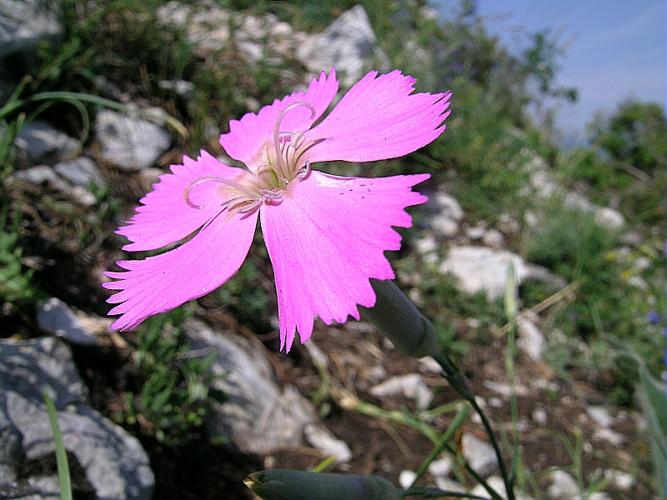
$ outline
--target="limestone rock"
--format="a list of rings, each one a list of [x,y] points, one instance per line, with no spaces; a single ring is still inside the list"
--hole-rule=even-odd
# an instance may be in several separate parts
[[[3,444],[9,443],[3,454],[13,460],[9,467],[19,467],[23,460],[38,460],[54,453],[54,442],[42,396],[44,392],[51,396],[58,411],[58,418],[65,448],[73,455],[85,471],[87,481],[93,488],[97,498],[131,499],[150,499],[155,482],[147,455],[137,440],[121,428],[110,422],[87,404],[87,389],[74,366],[69,348],[59,340],[51,336],[22,342],[0,341],[0,423]],[[23,497],[39,485],[40,498],[58,497],[58,486],[55,470],[51,475],[39,476],[15,482],[0,475],[0,491],[14,497]],[[16,436],[20,436],[20,448],[16,444]],[[5,466],[0,459],[0,468]]]
[[[406,374],[408,375],[395,376],[371,388],[369,392],[376,397],[380,397],[400,395],[415,400],[418,409],[427,409],[433,397],[433,393],[423,381],[422,377],[417,374]]]
[[[328,71],[330,67],[335,67],[343,86],[350,86],[363,76],[366,70],[372,66],[377,67],[373,60],[379,60],[386,65],[387,58],[377,46],[376,38],[365,10],[360,4],[343,13],[324,31],[318,35],[309,37],[300,44],[297,50],[297,58],[312,72]]]
[[[473,469],[477,471],[483,477],[489,476],[498,466],[497,458],[491,445],[477,438],[473,434],[464,433],[462,440],[463,455],[469,463]]]
[[[15,52],[31,50],[36,47],[40,42],[59,39],[63,33],[63,28],[57,18],[55,10],[48,8],[50,3],[39,0],[0,0],[0,59]]]
[[[95,345],[97,341],[94,334],[85,328],[85,327],[69,306],[60,300],[52,297],[46,301],[37,305],[37,321],[40,328],[45,331],[65,339],[75,344],[84,345]]]
[[[508,270],[512,264],[515,270],[518,283],[531,279],[549,282],[556,287],[561,287],[565,284],[562,279],[551,274],[544,268],[526,263],[521,257],[508,251],[501,251],[479,246],[460,246],[450,248],[449,254],[438,270],[443,274],[451,274],[457,278],[461,289],[469,293],[485,292],[490,299],[494,299],[504,296],[508,281]]]
[[[104,110],[97,114],[95,126],[96,140],[100,144],[102,157],[107,161],[125,170],[139,170],[153,166],[161,155],[170,147],[171,137],[168,131],[152,122],[128,116],[109,110]]]
[[[14,143],[17,149],[18,158],[31,164],[50,163],[65,160],[76,154],[80,147],[79,141],[56,129],[46,122],[40,120],[36,120],[24,126],[16,137]]]
[[[270,453],[281,448],[302,446],[304,442],[304,428],[310,424],[320,425],[313,406],[292,386],[278,387],[270,365],[262,351],[248,340],[237,335],[213,330],[204,323],[195,319],[185,322],[185,332],[194,351],[207,350],[215,353],[215,362],[211,368],[214,374],[221,375],[213,383],[213,387],[226,395],[225,403],[215,404],[206,422],[207,431],[211,437],[225,436],[235,447],[244,452],[261,454]]]

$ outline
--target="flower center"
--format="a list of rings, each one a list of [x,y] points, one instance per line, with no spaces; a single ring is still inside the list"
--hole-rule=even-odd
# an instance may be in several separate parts
[[[315,117],[316,111],[310,103],[300,101],[289,104],[279,114],[274,125],[272,140],[263,145],[259,154],[260,162],[256,169],[245,172],[233,180],[215,176],[202,177],[188,184],[183,195],[186,203],[193,208],[201,210],[202,206],[195,204],[191,198],[192,191],[199,185],[212,182],[220,184],[218,191],[223,201],[219,213],[225,210],[231,213],[240,213],[245,214],[255,212],[263,203],[272,204],[280,203],[285,190],[292,181],[306,178],[310,171],[310,164],[305,158],[305,153],[317,142],[308,142],[304,135],[310,127],[302,131],[280,131],[285,116],[292,110],[305,106],[310,112],[309,122]]]

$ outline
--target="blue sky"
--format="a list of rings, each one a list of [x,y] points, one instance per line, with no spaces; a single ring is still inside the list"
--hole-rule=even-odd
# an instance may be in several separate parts
[[[666,50],[667,0],[478,0],[478,10],[490,32],[500,37],[511,50],[518,51],[524,46],[527,33],[551,27],[566,48],[566,55],[561,59],[557,82],[579,89],[579,101],[573,105],[563,105],[558,109],[557,123],[567,141],[583,131],[596,111],[612,111],[620,101],[631,97],[646,101],[658,102],[665,106],[667,87]],[[458,6],[458,0],[436,0],[432,3],[445,16]]]

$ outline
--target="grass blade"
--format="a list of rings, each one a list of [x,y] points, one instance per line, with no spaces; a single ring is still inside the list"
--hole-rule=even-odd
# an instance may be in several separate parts
[[[44,393],[43,396],[46,406],[50,424],[54,439],[58,478],[60,489],[60,496],[61,500],[72,500],[72,495],[71,482],[67,454],[63,442],[58,422],[56,409],[53,401],[48,394]]]

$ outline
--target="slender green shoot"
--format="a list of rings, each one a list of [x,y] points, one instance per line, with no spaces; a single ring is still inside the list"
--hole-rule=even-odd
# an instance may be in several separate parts
[[[60,500],[72,500],[72,494],[71,481],[67,455],[63,442],[62,436],[58,422],[57,413],[54,402],[49,395],[45,392],[43,396],[47,411],[51,428],[54,438],[55,450],[59,484],[60,488]]]

